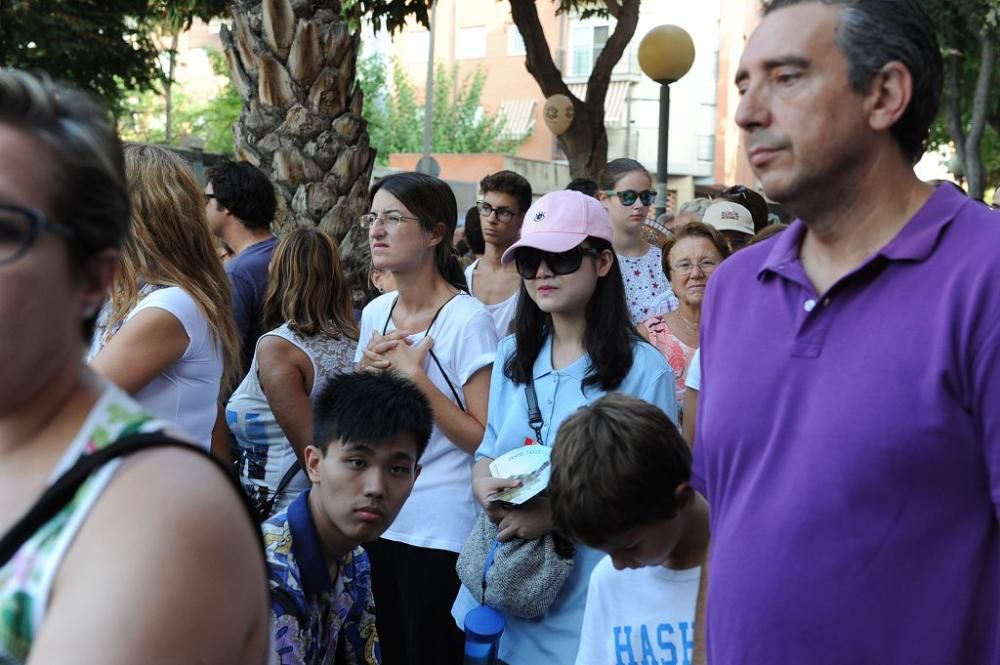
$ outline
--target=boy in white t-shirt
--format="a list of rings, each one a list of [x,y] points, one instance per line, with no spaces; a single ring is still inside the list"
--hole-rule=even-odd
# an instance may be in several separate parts
[[[573,540],[608,553],[591,575],[576,665],[623,665],[691,662],[694,648],[694,615],[700,575],[709,540],[708,508],[705,500],[689,486],[692,453],[675,426],[660,409],[635,397],[612,393],[577,412],[561,425],[554,445],[549,492],[555,530]]]

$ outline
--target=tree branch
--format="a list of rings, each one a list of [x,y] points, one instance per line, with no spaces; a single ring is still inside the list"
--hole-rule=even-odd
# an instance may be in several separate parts
[[[962,105],[960,84],[961,78],[961,54],[956,51],[951,51],[946,57],[944,73],[944,100],[946,116],[946,123],[950,136],[955,144],[960,162],[964,165],[965,159],[966,138],[962,122]]]
[[[563,94],[575,99],[562,78],[562,73],[554,61],[538,15],[534,0],[510,0],[511,16],[523,39],[526,51],[526,68],[536,81],[546,97],[556,94]]]
[[[622,8],[615,0],[604,0],[605,5],[607,9],[608,14],[616,19],[620,18],[620,15]]]
[[[595,62],[589,78],[585,104],[592,113],[600,113],[603,119],[603,105],[610,82],[613,69],[620,60],[628,44],[634,35],[638,23],[640,0],[623,0],[614,30]]]

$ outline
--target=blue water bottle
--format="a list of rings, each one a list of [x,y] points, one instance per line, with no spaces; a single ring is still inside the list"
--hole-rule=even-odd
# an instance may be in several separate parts
[[[464,628],[466,636],[464,665],[496,665],[498,658],[498,653],[500,638],[505,626],[505,620],[499,612],[487,606],[479,606],[469,611],[465,617]]]

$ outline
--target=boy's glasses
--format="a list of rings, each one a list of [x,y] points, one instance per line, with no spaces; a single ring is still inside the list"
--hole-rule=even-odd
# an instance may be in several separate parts
[[[554,253],[528,247],[519,248],[515,252],[515,262],[518,274],[524,279],[530,280],[535,279],[540,264],[544,260],[550,271],[555,275],[564,275],[574,273],[581,267],[584,255],[596,256],[600,254],[601,250],[589,247],[579,246],[565,252]]]
[[[477,201],[477,208],[480,214],[483,219],[488,219],[492,213],[496,213],[498,221],[505,223],[509,223],[518,213],[506,207],[496,208],[484,201]]]
[[[654,201],[656,196],[656,192],[651,190],[640,191],[632,190],[615,191],[611,190],[604,190],[606,196],[617,196],[622,205],[626,206],[630,206],[634,204],[636,200],[640,200],[643,206],[650,206]]]
[[[0,204],[0,266],[11,263],[29,251],[42,232],[49,232],[68,238],[72,238],[74,234],[72,229],[50,221],[43,213],[34,209],[11,204]]]

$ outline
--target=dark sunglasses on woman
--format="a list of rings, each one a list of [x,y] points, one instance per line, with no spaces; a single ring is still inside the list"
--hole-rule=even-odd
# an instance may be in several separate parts
[[[640,191],[632,190],[615,191],[611,190],[604,190],[605,195],[618,197],[622,205],[627,206],[633,205],[637,199],[640,200],[643,206],[650,206],[654,201],[656,196],[656,192],[651,190]]]
[[[550,270],[554,275],[564,275],[574,273],[581,267],[584,255],[598,256],[602,250],[589,247],[578,246],[565,252],[553,253],[529,247],[518,248],[515,252],[515,262],[518,273],[523,279],[534,279],[543,259]]]

